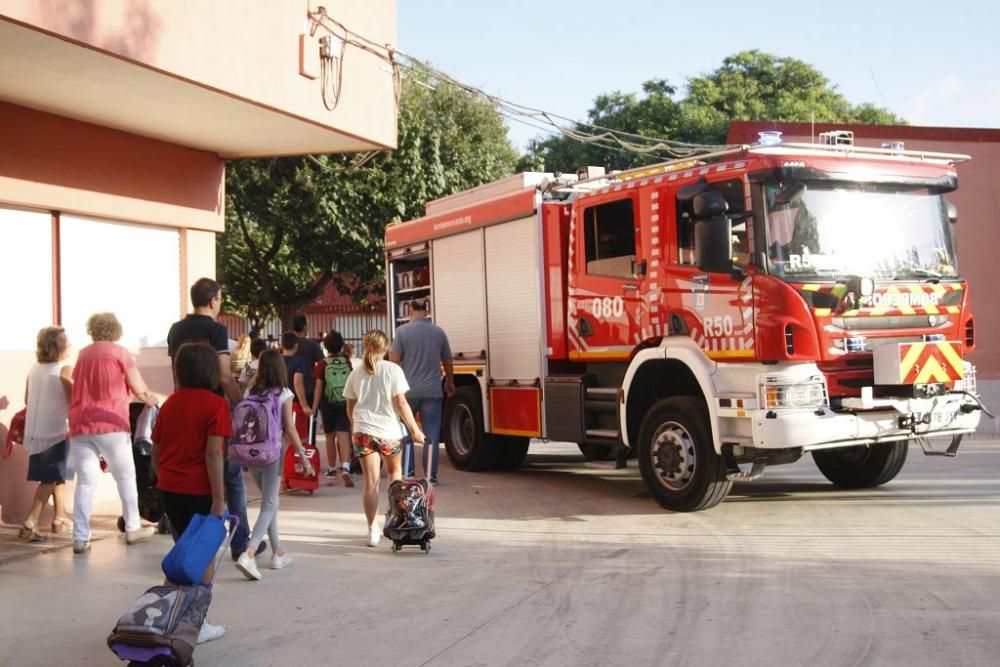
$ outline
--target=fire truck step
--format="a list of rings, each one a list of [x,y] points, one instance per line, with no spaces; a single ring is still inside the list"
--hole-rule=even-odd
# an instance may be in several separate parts
[[[586,397],[588,400],[609,402],[617,402],[618,399],[619,389],[614,387],[586,387]]]
[[[617,441],[619,440],[619,431],[612,429],[586,429],[585,434],[588,440],[594,440]]]
[[[587,400],[584,403],[586,412],[591,413],[616,414],[619,405],[615,402]]]

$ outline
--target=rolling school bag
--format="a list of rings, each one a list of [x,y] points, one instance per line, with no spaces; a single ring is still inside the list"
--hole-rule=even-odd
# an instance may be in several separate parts
[[[434,520],[435,488],[425,479],[406,479],[393,481],[388,490],[389,506],[383,528],[383,535],[393,541],[393,552],[399,552],[405,544],[419,546],[426,554],[430,549],[430,542],[436,535]]]
[[[285,453],[283,472],[283,476],[285,488],[291,490],[305,490],[311,495],[319,486],[320,457],[319,452],[314,443],[303,443],[305,451],[314,472],[311,476],[306,475],[303,463],[293,447],[288,447]],[[315,419],[314,415],[310,420],[310,430],[312,430],[312,423]]]
[[[126,613],[120,617],[107,640],[109,648],[122,660],[137,666],[187,667],[193,664],[193,656],[199,633],[212,600],[211,585],[194,584],[190,585],[161,585],[150,588],[137,599]],[[229,517],[229,529],[220,541],[212,544],[200,544],[199,549],[209,550],[214,544],[213,557],[218,550],[219,554],[213,561],[217,573],[239,521],[237,517]],[[204,570],[196,578],[202,578]]]

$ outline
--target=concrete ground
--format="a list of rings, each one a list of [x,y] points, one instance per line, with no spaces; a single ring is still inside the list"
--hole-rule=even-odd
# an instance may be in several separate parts
[[[898,479],[881,489],[853,492],[836,490],[823,480],[808,457],[794,465],[770,469],[763,480],[740,486],[718,508],[695,514],[665,513],[645,494],[635,466],[621,471],[584,464],[573,447],[533,444],[526,467],[513,473],[463,474],[443,463],[438,498],[438,535],[428,556],[413,548],[394,555],[385,541],[378,549],[366,548],[358,488],[324,487],[314,496],[282,496],[282,538],[295,563],[280,572],[263,568],[263,581],[247,582],[228,561],[219,576],[209,620],[227,626],[227,636],[197,649],[198,665],[854,665],[994,665],[1000,663],[1000,440],[967,441],[957,460],[923,457],[916,448]],[[115,620],[145,588],[159,582],[159,560],[169,547],[169,537],[126,548],[119,536],[97,541],[87,557],[62,549],[0,564],[0,661],[6,665],[116,665],[104,641]]]

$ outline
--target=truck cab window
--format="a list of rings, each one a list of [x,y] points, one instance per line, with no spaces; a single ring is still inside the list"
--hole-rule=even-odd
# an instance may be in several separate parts
[[[728,214],[732,219],[732,255],[735,266],[745,267],[748,261],[749,253],[747,228],[749,221],[745,214],[745,194],[742,179],[732,179],[709,184],[707,189],[719,192],[723,195],[728,205]],[[678,263],[686,265],[695,265],[694,230],[694,222],[691,209],[691,199],[677,199],[677,218]]]
[[[586,267],[587,274],[620,277],[632,277],[633,273],[632,264],[635,258],[635,225],[632,199],[627,199],[594,206],[584,210],[584,227]]]

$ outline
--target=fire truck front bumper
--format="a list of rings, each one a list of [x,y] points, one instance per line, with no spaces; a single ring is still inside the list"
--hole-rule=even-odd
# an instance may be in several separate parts
[[[829,408],[757,410],[752,417],[752,438],[755,447],[765,449],[801,448],[805,451],[852,445],[896,441],[921,437],[947,437],[974,432],[980,422],[980,410],[978,402],[966,394],[953,393],[934,398],[918,399],[876,399],[863,409],[834,412]]]

